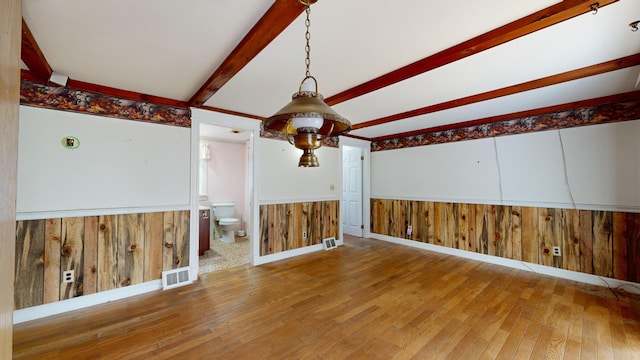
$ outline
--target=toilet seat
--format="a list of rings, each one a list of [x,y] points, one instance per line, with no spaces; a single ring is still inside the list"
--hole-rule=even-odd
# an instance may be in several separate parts
[[[219,219],[219,224],[222,225],[234,225],[239,223],[239,220],[235,218],[221,218],[223,219]]]

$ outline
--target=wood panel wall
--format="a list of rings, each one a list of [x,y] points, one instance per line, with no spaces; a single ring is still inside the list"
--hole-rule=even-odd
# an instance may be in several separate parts
[[[14,273],[10,270],[15,249],[13,242],[15,235],[17,170],[18,142],[19,99],[21,39],[22,32],[21,28],[22,20],[21,14],[22,4],[20,0],[0,0],[0,67],[0,167],[2,174],[0,178],[0,244],[2,251],[0,251],[0,283],[10,288],[4,288],[0,293],[0,359],[12,359],[13,313],[13,290],[9,287],[14,281]]]
[[[378,234],[522,261],[590,274],[640,283],[640,214],[634,213],[496,205],[432,202],[386,199],[371,199],[371,232]],[[561,248],[561,256],[552,256],[553,245]],[[412,225],[412,235],[407,235],[407,225]]]
[[[179,211],[62,218],[18,221],[16,226],[15,287],[14,301],[16,310],[26,308],[159,279],[162,271],[189,265],[189,211]],[[71,283],[62,283],[62,272],[74,269],[75,280]]]
[[[267,255],[323,243],[322,239],[330,237],[339,238],[339,200],[332,201],[307,202],[260,205],[260,255]],[[306,233],[306,238],[302,235]]]

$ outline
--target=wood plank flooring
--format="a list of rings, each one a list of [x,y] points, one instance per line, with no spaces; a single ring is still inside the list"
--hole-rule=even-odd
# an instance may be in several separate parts
[[[163,292],[157,292],[14,326],[14,359],[409,359],[640,359],[640,297],[606,289],[379,241],[348,237],[342,247],[257,267],[243,266],[204,275],[196,284]]]

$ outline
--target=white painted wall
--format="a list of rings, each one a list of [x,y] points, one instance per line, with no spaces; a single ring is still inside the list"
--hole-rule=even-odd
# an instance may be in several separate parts
[[[372,197],[477,203],[513,204],[573,208],[630,211],[640,211],[640,124],[639,120],[619,123],[579,127],[557,131],[550,131],[386,151],[372,152]]]
[[[209,203],[218,202],[231,202],[235,203],[235,213],[234,217],[238,218],[242,217],[244,222],[250,214],[246,213],[245,205],[247,194],[247,176],[248,160],[247,153],[248,145],[244,143],[236,143],[217,141],[205,138],[201,138],[201,143],[209,144],[210,154],[210,159],[206,161],[208,177],[207,191]],[[240,227],[245,230],[245,224]]]
[[[421,199],[438,201],[453,200],[482,203],[500,200],[500,188],[495,149],[493,138],[477,140],[393,150],[372,152],[371,175],[371,197],[379,197]]]
[[[559,204],[572,204],[572,199],[565,179],[563,152],[558,131],[546,131],[540,132],[496,138],[502,185],[503,199],[508,203],[518,202]]]
[[[69,211],[122,208],[187,206],[190,202],[190,129],[172,126],[147,123],[31,107],[20,106],[17,213]],[[78,149],[66,149],[60,143],[65,136],[73,136],[81,140]]]
[[[277,203],[307,201],[336,200],[340,199],[341,169],[341,154],[339,148],[323,147],[315,151],[317,155],[320,166],[315,168],[298,167],[298,162],[302,151],[285,141],[272,139],[260,138],[260,173],[259,190],[261,203]]]
[[[564,130],[561,133],[567,161],[568,179],[575,202],[586,207],[592,205],[613,205],[623,208],[640,208],[640,120],[635,121],[577,128],[572,131]]]

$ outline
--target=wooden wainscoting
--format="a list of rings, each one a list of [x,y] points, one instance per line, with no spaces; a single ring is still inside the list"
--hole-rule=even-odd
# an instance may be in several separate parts
[[[433,202],[389,199],[371,199],[371,231],[374,233],[511,259],[612,278],[640,283],[640,214],[619,212],[476,204]],[[561,256],[553,256],[552,249],[555,245],[561,248]],[[406,230],[408,225],[412,226],[412,235],[407,235]]]
[[[141,359],[462,359],[637,359],[640,352],[640,296],[600,287],[381,241],[345,236],[345,245],[329,252],[318,252],[255,267],[248,265],[205,274],[194,285],[163,291],[159,291],[21,324],[15,326],[14,359]]]
[[[262,256],[322,243],[323,238],[332,237],[338,238],[339,222],[339,200],[330,201],[306,202],[260,205],[260,252]],[[302,235],[306,233],[306,238]]]
[[[179,211],[61,218],[18,221],[16,234],[15,281],[15,309],[21,309],[154,280],[161,279],[161,271],[189,265],[189,211]],[[74,282],[62,283],[62,272],[74,269]]]

